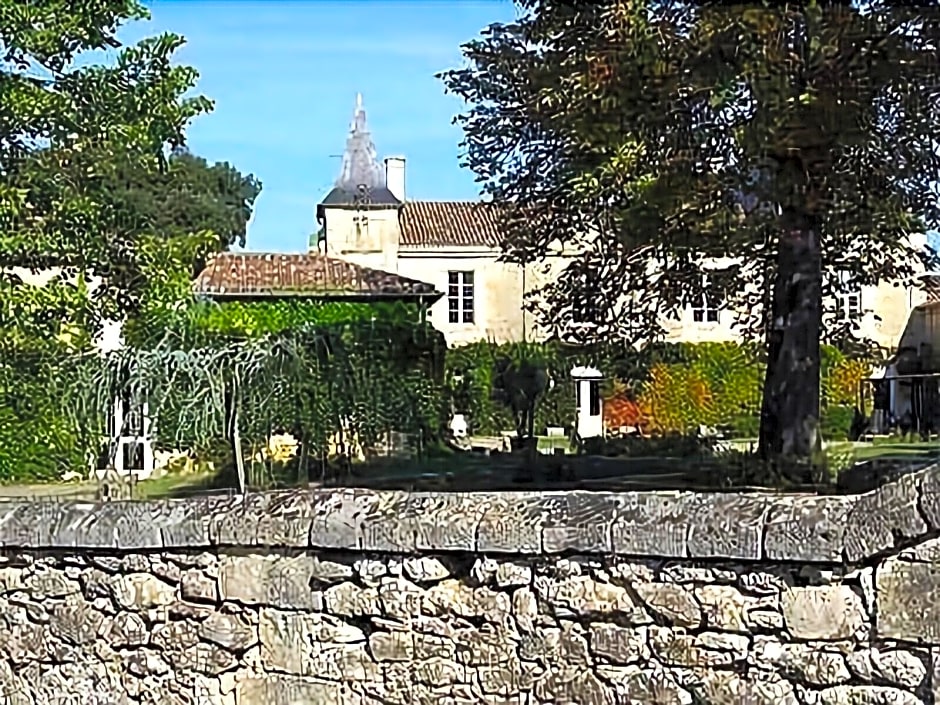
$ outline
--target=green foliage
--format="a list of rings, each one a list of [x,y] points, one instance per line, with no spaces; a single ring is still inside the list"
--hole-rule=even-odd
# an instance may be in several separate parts
[[[107,356],[87,355],[78,358],[64,379],[63,394],[72,401],[67,410],[74,425],[100,433],[110,400],[121,394],[135,404],[147,401],[160,442],[169,447],[207,448],[228,437],[230,413],[237,410],[240,433],[247,443],[263,445],[270,433],[280,430],[296,434],[315,458],[330,453],[340,432],[365,447],[376,444],[389,430],[435,437],[440,429],[441,407],[440,383],[433,375],[441,339],[425,326],[408,325],[409,346],[402,355],[402,324],[353,321],[319,326],[309,325],[254,337],[183,348],[169,335],[157,346],[142,349],[128,347]]]
[[[208,164],[206,160],[180,148],[170,155],[166,170],[141,169],[139,165],[122,163],[113,171],[106,174],[99,185],[99,191],[115,211],[126,214],[123,226],[132,234],[154,234],[177,237],[203,231],[214,233],[224,248],[245,245],[247,226],[255,202],[261,191],[261,183],[252,175],[244,176],[233,166],[227,163]]]
[[[547,426],[570,427],[575,418],[574,391],[570,379],[570,369],[577,357],[573,351],[553,343],[543,344],[512,343],[495,345],[482,341],[448,350],[446,358],[446,377],[454,412],[466,414],[473,434],[480,435],[495,435],[516,428],[511,412],[506,406],[493,399],[493,379],[496,360],[505,357],[517,364],[527,361],[544,369],[555,383],[540,399],[535,409],[535,433],[543,433]]]
[[[624,387],[635,392],[646,430],[661,435],[689,434],[703,425],[725,429],[736,437],[753,438],[757,437],[764,363],[760,346],[747,343],[658,344],[638,351],[617,346],[581,348],[555,343],[534,345],[516,344],[494,345],[482,342],[449,350],[445,367],[453,410],[467,414],[473,434],[494,434],[514,428],[510,413],[491,396],[494,361],[505,355],[516,362],[527,359],[544,366],[556,383],[536,409],[536,431],[542,433],[547,426],[571,427],[575,412],[575,397],[569,374],[573,365],[596,364],[606,375],[607,394]],[[823,370],[823,432],[825,438],[844,439],[849,432],[854,406],[846,406],[845,389],[857,389],[857,381],[869,374],[870,362],[852,359],[830,345],[822,346]]]
[[[271,432],[289,432],[302,441],[305,453],[316,460],[334,454],[342,437],[366,448],[382,440],[389,431],[415,434],[428,443],[439,435],[442,420],[443,338],[430,325],[420,322],[418,307],[399,303],[320,302],[300,299],[217,302],[195,298],[191,288],[190,262],[215,246],[216,238],[209,233],[182,238],[149,238],[144,258],[148,287],[143,291],[141,312],[124,327],[129,348],[100,361],[86,359],[73,370],[76,381],[68,392],[85,400],[74,408],[73,422],[79,426],[96,424],[109,395],[119,393],[134,399],[147,398],[159,445],[216,453],[220,442],[229,438],[231,413],[237,412],[240,435],[248,447],[263,446]]]
[[[521,0],[516,20],[489,26],[463,47],[467,65],[440,75],[448,91],[466,101],[467,111],[457,119],[465,131],[466,161],[495,202],[502,204],[507,254],[532,261],[546,255],[557,241],[577,248],[585,223],[597,223],[604,246],[585,247],[575,265],[549,284],[544,321],[567,333],[573,305],[588,294],[605,309],[591,339],[618,329],[634,340],[653,340],[662,332],[663,314],[677,312],[707,295],[701,271],[706,257],[736,257],[725,292],[759,326],[778,251],[770,236],[779,230],[781,211],[818,215],[823,221],[826,292],[910,276],[930,257],[907,238],[940,219],[932,184],[940,177],[940,160],[934,148],[936,111],[932,93],[938,64],[932,45],[940,31],[931,11],[905,2],[882,2],[862,10],[857,3],[763,3],[742,13],[739,5],[706,3],[601,2],[573,4],[559,0]],[[630,315],[619,315],[625,283],[632,292]]]
[[[163,274],[147,257],[170,255],[148,243],[151,233],[174,236],[203,228],[230,242],[240,238],[259,185],[224,165],[211,166],[180,151],[188,124],[211,108],[210,100],[190,95],[198,72],[174,60],[183,38],[167,33],[124,48],[115,36],[123,24],[148,17],[145,7],[133,0],[99,0],[88,2],[0,0],[0,35],[5,61],[0,71],[0,295],[0,480],[46,479],[68,470],[84,471],[101,438],[63,415],[68,403],[57,388],[67,384],[72,354],[86,355],[105,320],[116,320],[140,310],[143,291],[151,291],[145,269]],[[22,267],[53,281],[37,287],[19,272],[10,275],[10,267]],[[106,50],[114,59],[105,65],[85,61],[88,52]],[[164,302],[168,312],[179,295],[167,292]],[[218,238],[200,256],[220,247]],[[190,276],[198,259],[187,262]]]
[[[764,407],[769,434],[761,434],[762,452],[808,459],[821,405],[812,388],[819,383],[816,340],[844,340],[856,333],[852,323],[833,315],[837,297],[880,282],[906,282],[937,263],[934,255],[919,243],[921,233],[940,222],[935,183],[940,179],[940,152],[936,150],[938,43],[940,30],[933,4],[903,2],[851,3],[750,3],[664,2],[520,0],[514,21],[490,26],[463,47],[466,65],[441,75],[447,90],[468,105],[458,120],[465,132],[466,162],[500,210],[505,253],[510,260],[533,262],[552,255],[558,243],[577,255],[562,274],[550,278],[533,304],[543,323],[560,335],[588,342],[619,335],[638,343],[662,338],[669,317],[707,299],[725,304],[724,317],[735,316],[742,331],[755,338],[770,331]],[[573,326],[573,313],[587,301],[596,311],[592,325]]]
[[[120,169],[131,168],[142,172],[159,171],[165,164],[163,149],[183,145],[185,127],[212,106],[204,97],[183,97],[195,84],[198,72],[171,60],[184,39],[168,33],[120,50],[112,65],[76,65],[73,60],[87,50],[121,46],[114,36],[121,23],[147,15],[139,4],[125,0],[106,0],[85,11],[54,0],[26,4],[5,0],[0,5],[0,35],[9,58],[2,75],[2,114],[0,118],[0,161],[4,168],[0,188],[0,266],[18,265],[38,268],[67,266],[99,280],[94,299],[99,316],[112,318],[135,305],[133,294],[139,279],[134,246],[136,231],[128,225],[128,214],[104,197],[103,187]],[[36,68],[47,75],[37,80]]]
[[[0,414],[0,482],[49,479],[71,469],[84,467],[86,458],[82,437],[67,422],[61,413],[62,401],[50,388],[50,380],[60,375],[69,356],[89,349],[91,342],[87,324],[92,308],[89,291],[81,279],[75,283],[55,277],[44,287],[26,285],[18,276],[0,277]]]
[[[825,439],[844,441],[848,439],[854,417],[855,407],[838,404],[835,404],[825,407],[821,416],[821,420],[820,429]]]

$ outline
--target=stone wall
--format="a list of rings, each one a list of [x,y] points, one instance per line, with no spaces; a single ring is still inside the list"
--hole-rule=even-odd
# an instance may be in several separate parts
[[[79,703],[240,704],[244,705],[511,703],[778,705],[909,705],[940,703],[940,469],[929,469],[857,497],[808,497],[744,494],[612,493],[417,494],[339,490],[146,503],[0,505],[0,704]]]

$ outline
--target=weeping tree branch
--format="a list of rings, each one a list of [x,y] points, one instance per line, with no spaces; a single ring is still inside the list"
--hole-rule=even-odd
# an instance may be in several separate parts
[[[422,363],[427,350],[413,340],[418,334],[408,326],[374,326],[366,330],[351,325],[328,327],[310,326],[249,340],[233,339],[188,348],[178,336],[166,335],[154,346],[144,349],[127,347],[106,354],[86,353],[70,359],[58,378],[59,394],[68,401],[66,413],[73,426],[86,429],[90,438],[106,439],[106,424],[116,399],[125,399],[133,409],[146,403],[159,440],[177,447],[202,447],[223,438],[231,443],[241,492],[247,487],[241,438],[266,441],[275,425],[297,429],[304,443],[314,447],[322,458],[331,438],[340,433],[364,446],[376,443],[391,429],[409,433],[438,430],[442,380],[431,379]],[[112,443],[109,462],[113,463],[117,445]]]

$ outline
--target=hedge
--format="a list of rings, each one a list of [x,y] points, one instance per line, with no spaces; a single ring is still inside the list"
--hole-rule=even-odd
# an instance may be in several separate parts
[[[542,433],[547,426],[571,427],[574,420],[574,395],[570,374],[573,365],[594,364],[607,375],[604,392],[604,414],[606,427],[639,426],[646,432],[657,435],[694,432],[699,426],[724,427],[735,437],[754,437],[757,433],[765,362],[759,346],[738,343],[660,344],[639,352],[622,345],[577,349],[557,343],[495,345],[483,342],[448,350],[446,363],[447,377],[451,385],[454,411],[466,413],[473,434],[487,435],[513,428],[509,411],[490,399],[494,361],[503,355],[517,361],[525,359],[544,366],[556,384],[536,408],[536,429]],[[870,375],[870,361],[849,358],[832,346],[823,346],[821,378],[823,434],[828,438],[846,438],[852,421],[860,381]]]

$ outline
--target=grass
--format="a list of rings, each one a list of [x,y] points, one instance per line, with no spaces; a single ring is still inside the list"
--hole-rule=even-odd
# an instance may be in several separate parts
[[[912,442],[910,443],[884,443],[869,445],[855,446],[854,453],[856,461],[862,461],[892,458],[900,458],[909,459],[919,457],[928,458],[940,455],[940,444],[933,442]]]
[[[340,484],[399,484],[406,486],[413,481],[425,482],[435,477],[459,483],[463,480],[504,484],[513,473],[516,460],[507,456],[486,457],[482,455],[446,452],[419,459],[409,458],[391,458],[377,459],[367,464],[354,464],[345,476],[336,478]],[[648,457],[605,458],[598,471],[612,481],[648,482],[651,489],[675,475],[687,474],[689,465],[697,465],[700,472],[708,463],[701,459],[654,456]],[[135,499],[147,500],[185,497],[234,487],[229,478],[207,472],[187,473],[171,472],[158,478],[141,481],[136,484],[134,494]],[[832,443],[829,450],[850,452],[854,463],[866,463],[872,461],[925,462],[940,458],[940,442],[905,442],[893,438],[878,440],[874,443]],[[0,488],[0,498],[55,496],[62,499],[94,497],[95,483],[86,482],[69,484],[15,485]],[[539,437],[539,449],[544,452],[556,448],[568,448],[569,440],[565,437],[544,437]],[[747,447],[748,440],[732,440],[729,445]],[[554,463],[550,458],[542,456],[545,463]],[[586,461],[571,460],[578,465]],[[282,486],[291,486],[292,482],[284,482]]]
[[[158,478],[143,480],[137,483],[135,487],[134,499],[161,499],[186,496],[199,493],[211,489],[216,478],[215,473],[169,473]]]

